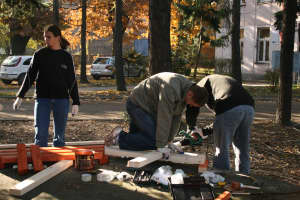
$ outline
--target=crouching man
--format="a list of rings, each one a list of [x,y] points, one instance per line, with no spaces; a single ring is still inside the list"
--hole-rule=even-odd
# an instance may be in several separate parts
[[[128,133],[124,132],[121,127],[116,127],[109,136],[105,138],[106,145],[119,145],[120,149],[135,150],[135,151],[146,150],[153,150],[163,148],[167,145],[174,148],[172,141],[174,137],[178,132],[180,127],[181,117],[187,105],[195,107],[201,107],[207,102],[208,94],[206,89],[199,86],[182,75],[168,72],[163,72],[152,76],[139,83],[133,90],[127,101],[126,108],[131,120]]]

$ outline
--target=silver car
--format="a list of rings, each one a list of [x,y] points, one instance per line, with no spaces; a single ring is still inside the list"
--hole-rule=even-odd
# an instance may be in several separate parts
[[[116,69],[115,68],[115,61],[114,57],[99,57],[95,59],[95,60],[92,64],[90,71],[91,74],[95,80],[99,80],[102,77],[109,77],[114,78]],[[142,75],[143,69],[142,67],[135,65],[128,65],[128,63],[126,62],[124,62],[123,69],[124,69],[123,73],[125,77],[139,77]]]

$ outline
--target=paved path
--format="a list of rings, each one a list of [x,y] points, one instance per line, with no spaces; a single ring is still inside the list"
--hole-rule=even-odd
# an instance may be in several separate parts
[[[109,100],[107,101],[101,101],[83,102],[80,107],[80,111],[78,115],[74,117],[69,117],[69,120],[82,120],[87,119],[104,120],[119,119],[123,119],[123,114],[125,110],[125,100]],[[33,116],[34,100],[32,99],[27,100],[23,101],[20,111],[13,111],[12,106],[14,99],[10,98],[11,99],[0,98],[0,120],[33,120]],[[274,119],[276,111],[276,103],[273,101],[256,101],[256,111],[255,120]],[[292,107],[292,120],[300,124],[300,102],[293,102]],[[209,112],[206,108],[202,108],[199,117],[201,119],[209,118],[213,118],[213,114]]]

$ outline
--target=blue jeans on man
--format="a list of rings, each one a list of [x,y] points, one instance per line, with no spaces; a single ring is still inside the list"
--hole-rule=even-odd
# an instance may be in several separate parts
[[[51,110],[53,111],[53,117],[54,125],[53,127],[54,131],[53,142],[53,146],[59,147],[65,145],[65,138],[64,140],[65,129],[68,117],[69,107],[69,99],[57,99],[41,98],[37,98],[35,101],[34,115],[35,135],[35,139],[34,143],[42,147],[47,147],[48,145],[49,126],[50,122],[50,118]]]
[[[135,150],[135,151],[148,150],[152,150],[156,149],[156,120],[148,113],[133,103],[129,100],[128,100],[126,104],[126,108],[131,120],[130,122],[129,133],[127,133],[123,131],[120,133],[118,141],[120,149]]]
[[[214,141],[216,148],[216,150],[214,158],[213,167],[217,169],[228,170],[230,169],[229,149],[231,144],[232,144],[235,155],[235,171],[237,171],[248,174],[250,170],[249,146],[251,133],[250,129],[254,116],[254,107],[246,105],[241,105],[233,108],[221,114],[217,115],[215,120],[213,129],[214,131]]]

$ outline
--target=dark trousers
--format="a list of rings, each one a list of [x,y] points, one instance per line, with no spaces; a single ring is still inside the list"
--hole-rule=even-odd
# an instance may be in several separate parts
[[[137,151],[148,150],[152,150],[156,149],[156,120],[148,113],[133,103],[132,103],[129,99],[126,104],[126,108],[128,113],[130,117],[130,122],[129,133],[127,133],[123,131],[120,133],[119,140],[119,145],[120,149],[134,150]]]

